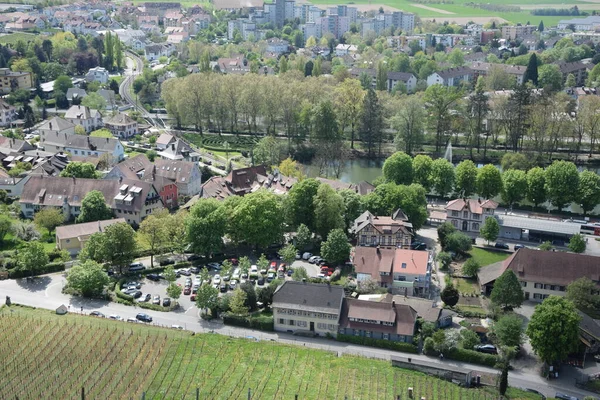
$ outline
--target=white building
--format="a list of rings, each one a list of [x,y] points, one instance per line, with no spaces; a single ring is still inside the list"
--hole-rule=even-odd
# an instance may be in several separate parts
[[[118,137],[122,139],[126,139],[130,138],[139,133],[138,128],[138,123],[127,115],[122,113],[119,113],[105,121],[104,125],[113,135]]]
[[[17,119],[17,115],[16,108],[11,105],[0,99],[0,126],[10,126],[13,121]]]
[[[556,27],[559,29],[568,29],[569,25],[573,25],[576,31],[592,31],[596,30],[596,28],[600,27],[600,16],[589,16],[584,18],[577,18],[565,20],[560,20]]]
[[[82,105],[75,105],[70,107],[64,117],[65,120],[69,121],[75,125],[79,125],[83,127],[87,134],[103,126],[102,117],[98,110],[94,110]]]
[[[104,84],[108,83],[109,78],[109,74],[107,70],[105,68],[98,66],[99,67],[91,68],[85,76],[85,78],[87,82],[99,82],[100,84]]]

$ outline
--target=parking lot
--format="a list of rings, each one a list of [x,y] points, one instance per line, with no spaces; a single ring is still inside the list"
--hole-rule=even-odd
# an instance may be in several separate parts
[[[164,298],[168,297],[166,290],[168,286],[168,282],[163,279],[157,281],[153,281],[149,279],[136,280],[142,284],[139,290],[143,293],[142,298],[149,294],[151,298],[151,303],[156,295],[160,296],[161,305]],[[197,312],[195,301],[191,301],[191,294],[185,295],[183,291],[185,287],[186,279],[190,278],[193,284],[196,279],[200,275],[192,273],[188,276],[182,275],[174,282],[182,287],[182,296],[177,300],[181,307],[180,310],[187,314],[193,314]],[[320,272],[320,267],[305,260],[295,260],[291,266],[292,270],[299,267],[305,268],[309,277],[316,277]],[[220,275],[220,271],[209,270],[212,285],[214,285],[215,275]],[[265,279],[261,286],[258,281],[255,285],[256,290],[269,284]],[[232,272],[232,276],[236,274],[240,274],[239,268],[236,267]],[[232,291],[228,284],[227,292],[220,292],[220,296]],[[285,280],[292,280],[286,273]],[[239,280],[236,285],[239,286],[240,282]]]

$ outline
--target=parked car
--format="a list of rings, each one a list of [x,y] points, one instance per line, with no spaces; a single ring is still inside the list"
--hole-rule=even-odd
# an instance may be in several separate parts
[[[141,288],[141,284],[140,282],[132,281],[133,282],[128,282],[123,284],[122,287],[126,288],[127,287],[136,287],[134,288],[139,289]]]
[[[122,294],[131,295],[137,291],[138,290],[134,287],[128,287],[121,289]]]
[[[222,268],[220,264],[216,262],[212,262],[207,264],[207,267],[210,271],[210,269],[214,269],[216,271],[220,271]]]
[[[121,321],[122,319],[123,318],[118,315],[113,314],[108,317],[110,319]]]
[[[268,272],[269,271],[265,268],[263,268],[259,271],[261,275],[266,275]]]
[[[314,264],[316,263],[319,258],[320,260],[320,257],[318,256],[311,256],[308,260],[309,263]]]
[[[140,262],[135,262],[129,265],[129,272],[137,272],[141,271],[145,269],[145,266]]]
[[[190,297],[190,299],[191,301],[195,301],[196,299],[196,294],[192,294]]]
[[[526,247],[522,244],[515,244],[514,246],[514,250],[517,251],[519,249],[525,248]]]
[[[276,269],[277,268],[277,264],[279,264],[275,261],[273,261],[270,263],[270,267],[268,268],[272,269]]]
[[[146,274],[146,278],[153,281],[158,281],[162,278],[157,274],[152,273],[147,275]]]
[[[307,260],[308,260],[312,257],[312,253],[309,252],[305,252],[302,257],[302,259]]]
[[[142,296],[142,292],[138,290],[135,291],[135,292],[130,295],[135,299],[140,298]]]
[[[163,307],[169,307],[171,304],[171,299],[167,297],[165,297],[164,299],[163,297],[163,301],[162,303]]]
[[[272,272],[268,274],[266,281],[269,282],[273,281],[275,278],[275,273]]]
[[[250,273],[249,274],[250,278],[259,276],[258,275],[258,269],[256,265],[252,265],[250,269]]]
[[[159,260],[159,265],[162,266],[172,265],[175,264],[175,260],[169,258],[166,258]]]
[[[191,287],[187,286],[184,289],[183,294],[186,295],[190,295],[191,293]]]
[[[220,285],[221,281],[221,279],[220,274],[219,276],[218,274],[213,277],[213,284],[218,285]]]
[[[293,270],[292,268],[288,268],[287,271],[287,276],[290,277],[293,275]]]
[[[194,267],[192,267],[188,269],[191,273],[196,274],[198,274],[200,272],[200,268],[196,266]]]
[[[295,260],[300,260],[302,257],[302,253],[298,252],[297,251],[295,258],[297,259]]]
[[[479,352],[490,354],[496,354],[498,353],[496,348],[494,345],[488,344],[485,344],[481,345],[476,345],[474,349]]]
[[[136,323],[140,322],[135,318],[132,317],[128,318],[127,318],[126,322]]]
[[[411,243],[410,248],[413,250],[425,250],[426,248],[426,244],[423,242],[416,241]]]
[[[260,286],[263,286],[265,282],[265,281],[264,277],[260,276],[257,281],[256,283]]]
[[[147,295],[142,295],[142,297],[137,301],[142,302],[147,302],[151,300],[151,295],[149,294],[145,294]]]
[[[152,304],[160,305],[160,296],[158,295],[154,295],[152,302]]]
[[[237,281],[235,280],[231,280],[229,283],[229,287],[232,291],[236,289],[237,285]]]
[[[88,315],[93,316],[104,318],[105,316],[104,314],[98,311],[93,311]]]
[[[554,397],[557,399],[566,400],[580,400],[576,397],[564,394],[557,392]]]
[[[182,326],[178,325],[175,325],[175,324],[171,326],[171,328],[179,330],[183,330],[184,328]]]
[[[230,275],[224,275],[222,279],[223,279],[223,281],[227,282],[231,280],[231,279]]]
[[[501,242],[496,242],[494,246],[495,248],[508,250],[509,248],[510,247],[506,244]]]
[[[143,313],[139,313],[136,315],[136,319],[145,322],[152,322],[152,317],[147,314]]]
[[[181,275],[187,276],[191,276],[191,272],[187,269],[184,268],[184,269],[177,270],[179,271]]]
[[[220,285],[220,292],[223,293],[227,292],[228,286],[226,282],[222,282]]]
[[[239,264],[239,260],[236,258],[230,258],[229,260],[233,266],[237,266]]]

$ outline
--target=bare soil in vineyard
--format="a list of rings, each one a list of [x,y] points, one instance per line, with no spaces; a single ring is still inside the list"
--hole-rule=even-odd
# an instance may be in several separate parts
[[[249,387],[252,399],[293,399],[297,393],[299,399],[392,399],[398,394],[406,395],[408,387],[414,388],[415,398],[491,400],[498,397],[489,390],[465,389],[448,382],[410,371],[395,368],[386,362],[354,357],[339,357],[333,353],[294,346],[225,337],[214,334],[197,334],[130,323],[73,315],[58,316],[48,311],[14,306],[0,308],[0,373],[3,383],[0,387],[0,398],[71,399],[81,398],[81,388],[85,389],[87,399],[141,399],[144,392],[146,399],[194,399],[198,387],[201,399],[247,399]]]

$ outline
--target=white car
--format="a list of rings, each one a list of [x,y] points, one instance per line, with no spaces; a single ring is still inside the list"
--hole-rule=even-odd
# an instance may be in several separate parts
[[[129,319],[128,317],[126,321],[129,322],[134,323],[138,323],[138,320],[135,318],[130,317]]]
[[[218,274],[214,276],[212,282],[214,283],[212,284],[219,285],[221,283],[221,279],[220,274],[219,276]]]
[[[158,295],[156,295],[153,297],[152,304],[155,304],[160,305],[160,296]]]
[[[250,273],[251,275],[254,274],[258,274],[258,269],[256,265],[252,265],[250,269]]]
[[[172,325],[171,328],[181,330],[185,329],[182,326],[178,325]]]
[[[302,257],[304,260],[308,260],[313,256],[312,253],[308,252],[305,252]]]
[[[308,259],[309,264],[310,263],[313,264],[321,257],[317,256],[313,256]]]
[[[114,315],[109,315],[109,317],[107,318],[119,321],[124,320],[118,315],[116,315],[112,314]]]

